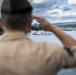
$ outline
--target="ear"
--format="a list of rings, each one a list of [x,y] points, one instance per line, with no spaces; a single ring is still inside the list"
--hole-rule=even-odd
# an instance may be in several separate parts
[[[33,20],[31,16],[29,23],[29,25],[31,25]]]
[[[27,24],[29,25],[26,25],[30,28],[32,26],[32,22],[33,20],[34,19],[30,18]]]
[[[2,28],[2,20],[0,18],[0,28]]]

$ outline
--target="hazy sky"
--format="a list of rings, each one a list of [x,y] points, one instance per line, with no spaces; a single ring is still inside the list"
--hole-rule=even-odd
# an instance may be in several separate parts
[[[76,21],[76,0],[29,0],[32,5],[34,9],[33,11],[33,15],[42,16],[46,18],[49,22],[71,22]],[[0,6],[2,1],[3,0],[0,0]]]

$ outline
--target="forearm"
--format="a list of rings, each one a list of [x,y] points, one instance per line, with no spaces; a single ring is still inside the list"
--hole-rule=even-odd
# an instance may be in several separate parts
[[[68,35],[63,32],[57,27],[49,23],[46,19],[41,17],[33,16],[33,19],[37,19],[36,20],[43,25],[44,29],[48,31],[52,31],[61,41],[64,45],[68,46],[72,46],[76,45],[76,41]]]
[[[72,46],[76,45],[76,40],[75,40],[71,37],[70,36],[63,32],[57,27],[53,25],[50,25],[50,28],[53,33],[59,38],[64,45],[68,46]]]

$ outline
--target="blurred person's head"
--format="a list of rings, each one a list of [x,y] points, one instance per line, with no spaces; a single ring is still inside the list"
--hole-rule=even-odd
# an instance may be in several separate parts
[[[9,31],[7,30],[16,31],[25,31],[26,32],[30,29],[32,20],[32,14],[31,16],[32,12],[32,7],[28,1],[29,0],[4,0],[1,7],[1,14],[2,18],[3,26],[4,31]]]

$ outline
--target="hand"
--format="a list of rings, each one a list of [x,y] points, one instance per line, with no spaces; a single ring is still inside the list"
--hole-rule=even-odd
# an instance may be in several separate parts
[[[50,31],[52,29],[50,27],[51,25],[45,18],[41,17],[33,16],[33,19],[35,19],[43,26],[45,30]]]

